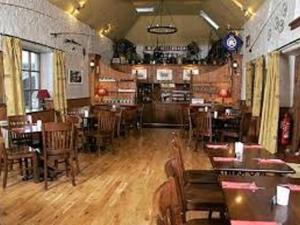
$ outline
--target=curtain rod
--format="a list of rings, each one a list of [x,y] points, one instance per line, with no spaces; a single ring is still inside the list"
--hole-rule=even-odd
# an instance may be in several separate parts
[[[39,45],[50,49],[55,50],[64,51],[64,50],[57,48],[44,44],[43,44],[33,41],[27,39],[21,38],[17,36],[15,36],[8,34],[4,33],[0,33],[1,36],[4,36],[16,38],[21,39],[19,40],[24,41],[35,45]]]
[[[276,49],[276,51],[280,51],[289,46],[293,44],[298,42],[299,40],[300,42],[300,38],[298,38],[294,40]]]

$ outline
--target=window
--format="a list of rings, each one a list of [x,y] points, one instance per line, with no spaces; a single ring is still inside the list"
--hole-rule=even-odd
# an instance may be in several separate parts
[[[38,53],[26,50],[22,50],[22,76],[24,92],[25,103],[26,111],[30,111],[35,110],[40,108],[39,99],[38,101],[37,95],[38,91],[40,88],[40,54]]]

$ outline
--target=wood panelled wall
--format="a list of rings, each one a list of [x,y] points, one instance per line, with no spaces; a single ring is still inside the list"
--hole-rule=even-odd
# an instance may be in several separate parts
[[[153,83],[159,82],[156,78],[156,73],[157,69],[170,69],[174,72],[172,72],[173,78],[173,82],[178,83],[184,82],[182,80],[183,69],[188,68],[198,68],[200,74],[208,72],[213,71],[220,67],[221,66],[211,66],[191,65],[141,65],[113,65],[113,69],[114,68],[125,73],[132,74],[136,69],[141,68],[146,69],[147,71],[147,80],[144,80],[144,82],[155,82]]]

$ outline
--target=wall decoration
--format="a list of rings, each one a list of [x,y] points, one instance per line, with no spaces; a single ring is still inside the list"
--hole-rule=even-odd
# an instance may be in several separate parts
[[[242,44],[242,42],[241,38],[236,35],[235,33],[231,32],[230,32],[224,37],[222,42],[224,47],[230,52],[234,52],[241,48]]]
[[[249,35],[247,35],[245,40],[246,44],[246,48],[249,48],[250,46],[251,36]]]
[[[186,81],[190,81],[191,77],[191,73],[194,75],[199,75],[199,69],[191,68],[184,68],[183,71],[183,80]]]
[[[68,83],[71,84],[82,84],[83,82],[82,71],[74,70],[69,70]]]
[[[138,80],[146,80],[147,78],[147,69],[143,68],[135,68],[133,69],[132,70],[132,75],[135,75]]]
[[[173,79],[173,75],[172,72],[174,72],[170,69],[157,69],[157,80],[160,81],[168,81]]]

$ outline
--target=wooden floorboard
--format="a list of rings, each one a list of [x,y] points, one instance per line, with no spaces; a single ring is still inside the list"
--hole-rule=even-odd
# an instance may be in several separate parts
[[[81,172],[76,178],[77,186],[73,187],[68,179],[64,176],[50,183],[49,191],[45,191],[42,183],[36,184],[31,181],[23,182],[16,171],[9,175],[8,187],[4,190],[0,189],[0,225],[98,225],[149,225],[151,218],[152,197],[155,190],[166,178],[164,172],[164,164],[168,158],[171,135],[172,129],[144,129],[142,135],[133,132],[130,136],[119,141],[119,145],[115,144],[114,151],[109,151],[98,157],[94,154],[80,153]],[[187,168],[209,168],[210,164],[203,151],[196,152],[188,148],[183,152]]]

